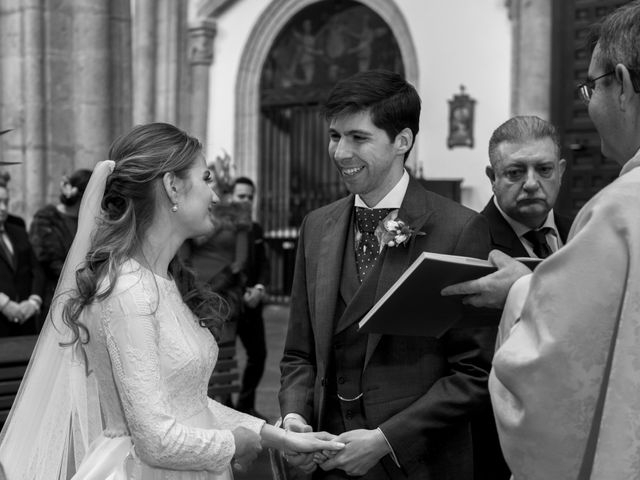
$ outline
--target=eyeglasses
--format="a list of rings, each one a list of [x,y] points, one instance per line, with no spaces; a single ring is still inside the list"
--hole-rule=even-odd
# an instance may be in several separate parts
[[[588,104],[592,96],[593,92],[595,88],[596,81],[603,78],[615,73],[615,70],[613,70],[608,72],[593,79],[590,79],[581,84],[576,87],[579,93],[581,100],[586,104]]]

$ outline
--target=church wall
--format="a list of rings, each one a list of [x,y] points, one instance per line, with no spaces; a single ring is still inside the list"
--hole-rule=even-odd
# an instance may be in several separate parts
[[[223,150],[233,155],[233,151],[235,127],[235,91],[241,55],[253,27],[269,2],[262,0],[242,0],[237,2],[222,15],[217,21],[217,30],[214,42],[214,58],[210,73],[210,93],[207,147],[208,154],[212,158]]]
[[[423,110],[416,151],[418,157],[409,160],[425,177],[438,179],[463,178],[462,203],[476,209],[481,209],[491,195],[490,184],[483,171],[488,162],[486,147],[493,129],[509,117],[511,98],[511,25],[504,0],[403,0],[396,3],[407,23],[417,52],[418,90],[423,100]],[[223,149],[234,155],[235,90],[238,79],[238,68],[243,49],[253,27],[268,4],[263,0],[238,0],[216,19],[217,32],[214,42],[214,58],[210,73],[210,87],[207,148],[210,157],[216,155]],[[465,86],[469,95],[477,101],[474,127],[475,147],[471,149],[465,147],[447,148],[449,108],[447,101],[458,93],[461,83]],[[239,164],[245,165],[252,159],[238,160]]]
[[[450,0],[444,1],[402,0],[402,5],[418,52],[420,79],[418,89],[422,99],[421,130],[418,143],[423,176],[430,178],[462,178],[462,203],[477,210],[482,208],[491,196],[490,183],[483,171],[488,163],[487,146],[493,130],[510,116],[511,68],[511,26],[504,0]],[[447,145],[449,109],[448,100],[458,93],[460,84],[464,85],[468,94],[475,100],[474,148],[460,147],[449,149]]]

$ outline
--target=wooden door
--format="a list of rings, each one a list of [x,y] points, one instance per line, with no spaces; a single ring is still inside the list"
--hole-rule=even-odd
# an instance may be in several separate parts
[[[554,32],[553,36],[554,52],[552,64],[553,85],[552,98],[552,121],[558,127],[561,136],[563,157],[568,162],[556,208],[563,213],[573,215],[596,193],[618,176],[620,168],[617,163],[604,157],[600,150],[600,139],[588,115],[587,107],[580,99],[575,86],[586,80],[590,59],[590,49],[586,41],[590,26],[617,7],[630,2],[618,0],[563,0],[554,2]]]

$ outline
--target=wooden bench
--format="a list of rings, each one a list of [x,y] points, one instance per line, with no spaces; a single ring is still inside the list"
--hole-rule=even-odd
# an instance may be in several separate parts
[[[224,404],[232,406],[231,395],[240,391],[241,387],[240,374],[237,357],[236,346],[236,335],[237,325],[234,321],[224,324],[219,343],[219,352],[217,362],[209,381],[208,390],[208,396],[219,401]]]
[[[37,336],[32,336],[10,337],[0,338],[0,427],[4,424],[13,403],[37,340]]]

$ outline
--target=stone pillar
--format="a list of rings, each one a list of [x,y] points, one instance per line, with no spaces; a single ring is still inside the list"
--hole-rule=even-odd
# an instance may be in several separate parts
[[[513,22],[512,81],[512,115],[522,114],[535,115],[548,120],[551,113],[552,9],[552,0],[510,0],[510,15]]]
[[[110,131],[110,143],[117,136],[129,130],[132,125],[132,71],[131,6],[129,0],[110,0],[109,4],[110,10],[110,21],[109,25],[110,49],[109,61],[110,75],[110,97],[109,101],[111,106]]]
[[[105,156],[111,141],[110,120],[109,56],[110,52],[109,37],[109,1],[77,0],[74,6],[73,31],[73,82],[74,132],[76,168],[86,167],[90,168]]]
[[[24,121],[23,125],[24,165],[24,187],[27,195],[23,197],[25,201],[24,209],[28,212],[33,212],[45,203],[47,177],[42,173],[46,172],[45,161],[45,91],[44,60],[44,29],[43,2],[36,0],[29,0],[23,3],[24,13],[23,88]]]
[[[14,129],[14,131],[0,137],[1,159],[5,161],[18,162],[24,162],[22,143],[24,135],[22,97],[23,99],[22,44],[22,23],[23,7],[19,0],[0,1],[0,31],[2,40],[0,43],[0,130]],[[23,178],[23,164],[13,166],[0,166],[0,171],[5,171],[9,173],[12,179],[10,185],[11,195],[10,212],[19,213],[24,207],[24,197],[18,193],[24,189]]]
[[[157,22],[156,11],[156,0],[135,0],[135,7],[133,38],[133,124],[149,123],[155,119],[155,91],[156,87],[155,78],[156,44],[156,26]]]
[[[74,66],[74,36],[72,32],[72,28],[74,21],[74,11],[73,4],[67,2],[63,8],[54,8],[50,4],[46,12],[47,23],[45,45],[45,66],[42,75],[46,75],[47,91],[45,119],[47,131],[46,174],[48,178],[46,203],[55,202],[59,194],[59,182],[62,176],[71,173],[74,169],[75,135],[74,82],[73,78]]]
[[[44,152],[46,135],[45,127],[44,104],[45,87],[43,51],[44,45],[44,3],[37,0],[3,0],[0,4],[0,30],[2,37],[0,44],[0,85],[2,89],[0,97],[0,129],[11,128],[15,130],[2,137],[2,158],[7,161],[20,162],[22,164],[9,167],[0,167],[10,173],[11,211],[21,216],[39,206],[44,200],[46,192],[45,185],[46,173]]]
[[[180,25],[182,18],[181,12],[184,2],[177,2],[173,0],[157,0],[156,7],[157,11],[156,60],[156,89],[155,94],[156,120],[176,124],[178,119],[178,78],[180,46]]]
[[[0,5],[0,128],[15,128],[14,132],[2,137],[3,160],[18,161],[23,165],[7,167],[12,175],[12,210],[29,222],[34,212],[46,203],[55,201],[59,194],[60,177],[82,167],[92,167],[96,161],[104,158],[115,133],[129,128],[131,121],[130,70],[130,0],[69,0],[50,2],[39,0],[1,0]]]
[[[198,138],[206,149],[207,143],[207,118],[209,106],[209,71],[213,61],[213,42],[216,32],[216,23],[210,19],[203,19],[189,27],[189,57],[191,68],[192,81],[191,96],[191,112],[190,133]]]

